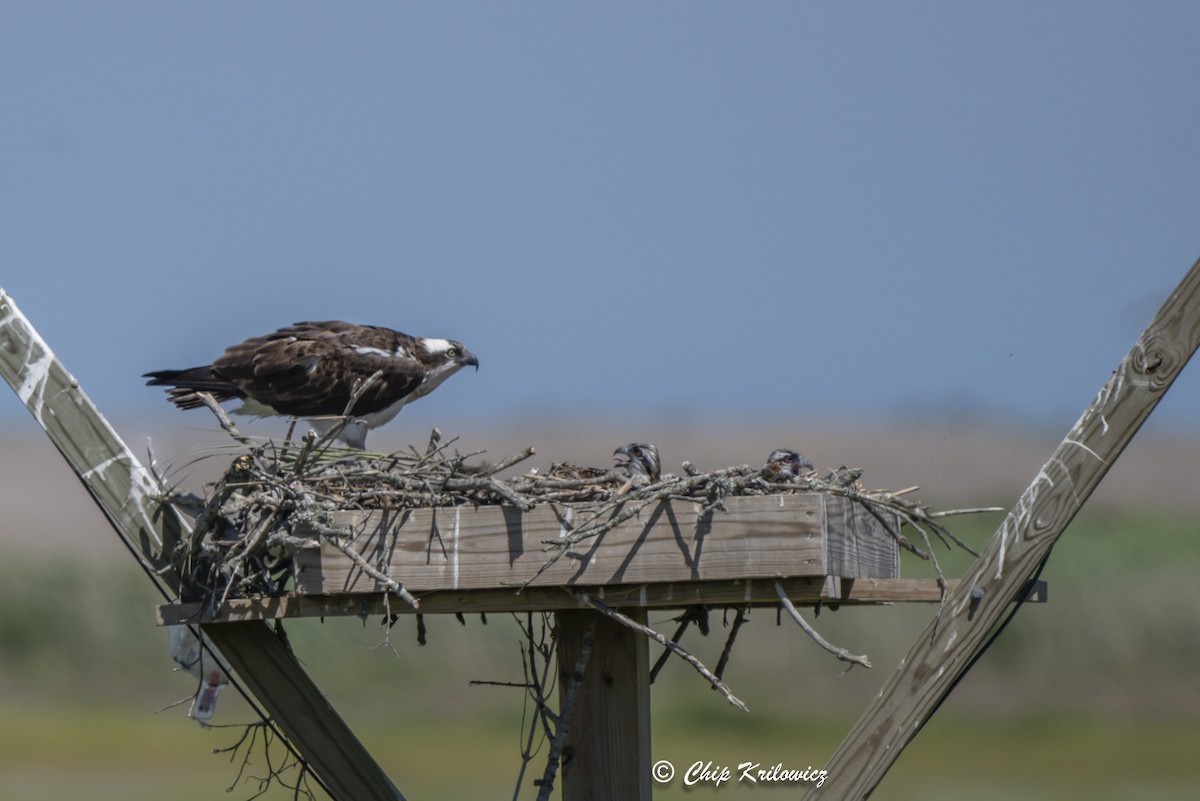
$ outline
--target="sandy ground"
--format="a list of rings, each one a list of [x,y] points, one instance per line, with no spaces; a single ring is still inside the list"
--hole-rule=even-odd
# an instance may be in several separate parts
[[[1009,508],[1056,447],[1063,433],[1039,433],[956,422],[903,425],[868,425],[839,422],[773,423],[769,421],[639,422],[541,420],[445,431],[460,437],[455,446],[462,452],[487,451],[483,458],[495,460],[533,444],[538,452],[522,469],[562,460],[607,467],[614,446],[634,440],[655,442],[663,453],[664,469],[677,473],[684,458],[705,469],[762,461],[775,446],[797,447],[823,469],[846,464],[863,468],[868,487],[892,489],[920,485],[920,497],[938,507],[981,503]],[[30,421],[0,429],[0,545],[120,556],[125,553],[88,496],[40,430]],[[1092,506],[1154,508],[1200,512],[1200,439],[1149,432],[1134,440],[1088,504]],[[145,455],[149,436],[157,458],[183,487],[197,492],[229,464],[231,440],[198,414],[189,419],[117,424],[118,429],[136,453]],[[399,449],[414,431],[423,432],[410,440],[424,443],[430,426],[418,418],[407,427],[396,423],[371,435],[372,448]],[[279,430],[262,422],[246,424],[246,431],[268,434]]]

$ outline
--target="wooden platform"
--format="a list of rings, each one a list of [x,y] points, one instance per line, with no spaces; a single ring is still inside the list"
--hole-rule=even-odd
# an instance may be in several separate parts
[[[537,574],[558,549],[555,545],[596,513],[587,507],[544,504],[524,513],[512,507],[492,506],[335,513],[332,526],[354,533],[350,545],[374,567],[413,593],[440,590],[512,589],[516,587],[590,586],[830,575],[848,578],[896,578],[899,574],[898,547],[878,519],[859,503],[825,493],[798,494],[725,498],[726,509],[703,512],[700,503],[682,500],[662,501],[597,538],[584,541],[546,571]],[[385,585],[368,575],[328,541],[299,553],[295,561],[296,594],[332,594],[381,591]],[[311,530],[297,525],[295,535],[321,541]],[[605,519],[621,514],[619,507],[605,511]]]
[[[704,511],[699,504],[683,500],[662,501],[596,538],[579,543],[547,570],[538,573],[559,549],[554,545],[595,514],[593,509],[546,504],[526,513],[499,506],[335,513],[331,524],[377,573],[401,584],[421,602],[417,611],[397,597],[387,598],[387,587],[305,523],[293,532],[313,544],[295,556],[293,593],[277,598],[234,599],[202,613],[200,604],[173,604],[158,608],[160,624],[383,613],[497,612],[580,608],[573,592],[584,591],[612,606],[636,608],[678,608],[694,604],[754,606],[778,604],[774,581],[780,580],[796,603],[879,603],[940,600],[941,593],[933,580],[900,580],[898,547],[881,520],[898,531],[899,521],[884,513],[877,517],[860,504],[825,492],[726,498],[726,510]]]
[[[422,607],[415,609],[394,595],[385,601],[384,592],[319,595],[296,595],[232,599],[211,609],[200,603],[177,603],[157,606],[158,625],[280,619],[394,614],[547,611],[587,607],[567,589],[537,587],[517,593],[512,590],[440,591],[417,594]],[[661,584],[582,586],[571,589],[584,592],[614,608],[674,609],[699,604],[710,606],[776,606],[779,602],[772,579]],[[935,579],[865,579],[849,580],[809,577],[780,579],[790,600],[799,605],[822,603],[862,605],[940,601],[941,594]],[[948,593],[957,586],[958,580],[948,580]]]

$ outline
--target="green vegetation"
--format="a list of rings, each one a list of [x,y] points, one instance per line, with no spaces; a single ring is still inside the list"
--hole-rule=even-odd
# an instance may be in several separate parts
[[[1129,513],[1084,515],[1070,528],[1042,576],[1050,585],[1050,603],[1026,608],[903,756],[879,790],[879,798],[934,801],[967,797],[1045,799],[1192,798],[1200,776],[1191,746],[1200,739],[1200,687],[1195,682],[1200,611],[1198,519]],[[0,798],[16,801],[79,798],[131,801],[249,798],[258,786],[248,778],[226,794],[241,761],[210,751],[236,742],[240,729],[205,730],[186,718],[186,705],[155,713],[191,692],[191,679],[171,670],[164,632],[153,627],[154,592],[124,555],[86,563],[64,557],[7,551],[0,565]],[[412,801],[509,797],[517,769],[522,703],[519,690],[468,685],[469,679],[520,679],[516,628],[507,616],[495,615],[485,627],[475,615],[462,627],[452,618],[429,619],[429,645],[417,647],[412,619],[399,621],[386,648],[378,620],[297,621],[288,625],[295,651]],[[681,662],[670,662],[654,687],[654,759],[669,759],[679,771],[673,782],[656,788],[657,798],[796,798],[798,785],[682,787],[682,773],[696,760],[734,766],[746,760],[798,769],[820,767],[932,613],[931,606],[825,609],[815,623],[827,639],[871,656],[876,669],[851,671],[811,645],[786,617],[777,629],[773,610],[755,610],[740,637],[726,679],[751,708],[750,716],[730,708]],[[999,522],[994,515],[953,520],[955,531],[972,543],[982,543]],[[707,642],[690,632],[685,643],[712,665],[724,641],[719,614]],[[215,723],[252,721],[252,712],[230,691],[222,698]],[[946,575],[957,576],[969,560],[941,550]],[[906,555],[905,575],[931,575],[929,567]],[[244,776],[261,776],[266,767],[258,753]],[[539,775],[544,752],[536,757],[529,774]],[[290,793],[272,791],[265,798],[291,798]],[[663,629],[666,613],[650,618]]]

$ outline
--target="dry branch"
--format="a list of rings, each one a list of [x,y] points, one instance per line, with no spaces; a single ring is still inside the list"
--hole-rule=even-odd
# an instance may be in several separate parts
[[[538,801],[548,801],[553,790],[554,781],[561,762],[563,748],[569,731],[576,698],[592,651],[596,622],[593,617],[583,633],[581,645],[575,665],[566,685],[564,701],[555,721],[555,731],[552,738],[546,766],[539,784]]]
[[[727,667],[737,635],[741,627],[748,618],[748,610],[745,606],[738,609],[721,655],[718,661],[714,674],[719,679],[723,678],[725,668]]]
[[[652,639],[669,649],[689,664],[708,681],[712,687],[723,695],[729,703],[745,712],[749,712],[748,707],[731,692],[729,688],[698,659],[680,646],[653,629],[637,622],[618,611],[590,597],[587,592],[575,594],[580,601],[620,623]]]
[[[847,649],[834,646],[822,638],[811,625],[806,622],[787,596],[781,583],[776,580],[775,585],[778,596],[783,606],[795,621],[820,647],[836,656],[839,660],[846,661],[868,668],[872,667],[866,655],[853,655]]]
[[[328,542],[345,555],[366,574],[376,581],[384,584],[390,592],[395,594],[415,609],[420,607],[419,601],[400,584],[373,566],[346,541],[352,538],[352,533],[344,529],[321,526],[314,526],[315,530]]]

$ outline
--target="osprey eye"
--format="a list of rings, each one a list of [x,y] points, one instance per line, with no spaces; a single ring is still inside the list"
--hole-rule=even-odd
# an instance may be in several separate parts
[[[450,347],[446,352],[449,358],[456,358],[459,354],[459,349],[455,347]]]
[[[793,462],[793,457],[789,454],[790,455],[785,455],[782,460],[785,464],[789,464]]]

